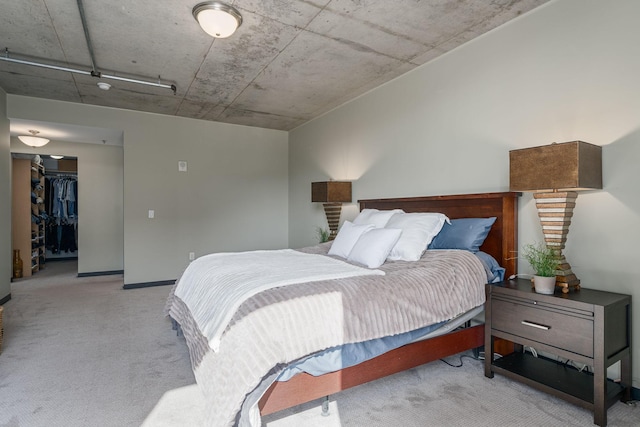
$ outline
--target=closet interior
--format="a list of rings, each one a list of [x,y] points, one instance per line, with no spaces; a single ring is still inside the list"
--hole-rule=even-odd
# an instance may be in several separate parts
[[[51,259],[66,259],[78,257],[78,191],[77,168],[77,159],[66,158],[58,159],[44,158],[45,170],[45,209],[48,217],[45,226],[46,258]]]
[[[47,260],[78,258],[77,234],[78,226],[78,201],[77,158],[55,159],[47,155],[14,154],[12,161],[12,240],[14,260],[13,278],[28,277],[45,268]]]

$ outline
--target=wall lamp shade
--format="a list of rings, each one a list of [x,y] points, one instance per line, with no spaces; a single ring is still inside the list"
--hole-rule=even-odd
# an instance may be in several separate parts
[[[198,3],[193,9],[192,14],[206,33],[216,38],[226,38],[232,35],[242,23],[242,17],[239,11],[233,7],[224,3],[213,1]]]
[[[580,141],[575,141],[510,151],[510,191],[533,192],[539,217],[547,247],[555,251],[558,258],[559,266],[556,272],[556,285],[561,287],[563,293],[568,293],[570,287],[580,290],[580,282],[562,253],[565,247],[578,191],[592,189],[602,189],[602,147]]]
[[[18,139],[28,146],[35,147],[41,147],[45,145],[49,142],[49,139],[41,137],[35,136],[40,132],[36,130],[28,130],[32,135],[22,135],[18,136]]]
[[[352,187],[351,182],[339,181],[328,181],[324,182],[312,182],[312,202],[322,202],[330,231],[329,239],[332,240],[336,238],[341,212],[342,203],[350,203],[352,200]]]

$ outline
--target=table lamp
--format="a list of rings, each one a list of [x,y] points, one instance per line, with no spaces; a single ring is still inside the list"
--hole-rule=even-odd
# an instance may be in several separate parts
[[[563,253],[577,197],[578,191],[592,189],[602,189],[602,147],[580,141],[572,141],[510,151],[510,191],[533,192],[539,217],[542,227],[546,246],[558,254],[559,266],[556,272],[556,286],[562,287],[562,293],[568,293],[570,288],[580,290],[580,281],[572,270]]]
[[[352,200],[352,189],[351,182],[337,181],[328,181],[324,182],[312,182],[312,202],[322,202],[324,208],[330,231],[329,240],[334,240],[337,234],[341,211],[341,207],[344,202],[350,203]]]

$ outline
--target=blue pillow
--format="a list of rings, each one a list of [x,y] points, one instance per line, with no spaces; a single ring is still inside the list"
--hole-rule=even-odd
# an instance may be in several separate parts
[[[479,251],[490,230],[492,225],[497,220],[495,216],[490,218],[464,218],[451,220],[451,224],[445,223],[441,230],[436,236],[429,245],[427,249],[461,249],[470,251],[475,253]]]

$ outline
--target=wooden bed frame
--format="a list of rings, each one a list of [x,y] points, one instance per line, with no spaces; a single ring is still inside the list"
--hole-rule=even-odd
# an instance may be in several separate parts
[[[266,391],[259,403],[261,415],[266,415],[339,392],[346,389],[474,348],[484,345],[484,324],[461,329],[430,339],[409,344],[352,367],[315,377],[305,373],[298,374],[286,382],[276,382]],[[360,200],[360,209],[371,208],[383,210],[399,208],[407,212],[438,212],[446,214],[450,219],[473,217],[493,217],[497,218],[481,250],[490,254],[506,269],[506,276],[516,273],[517,229],[517,203],[520,193],[506,192],[424,197]]]

